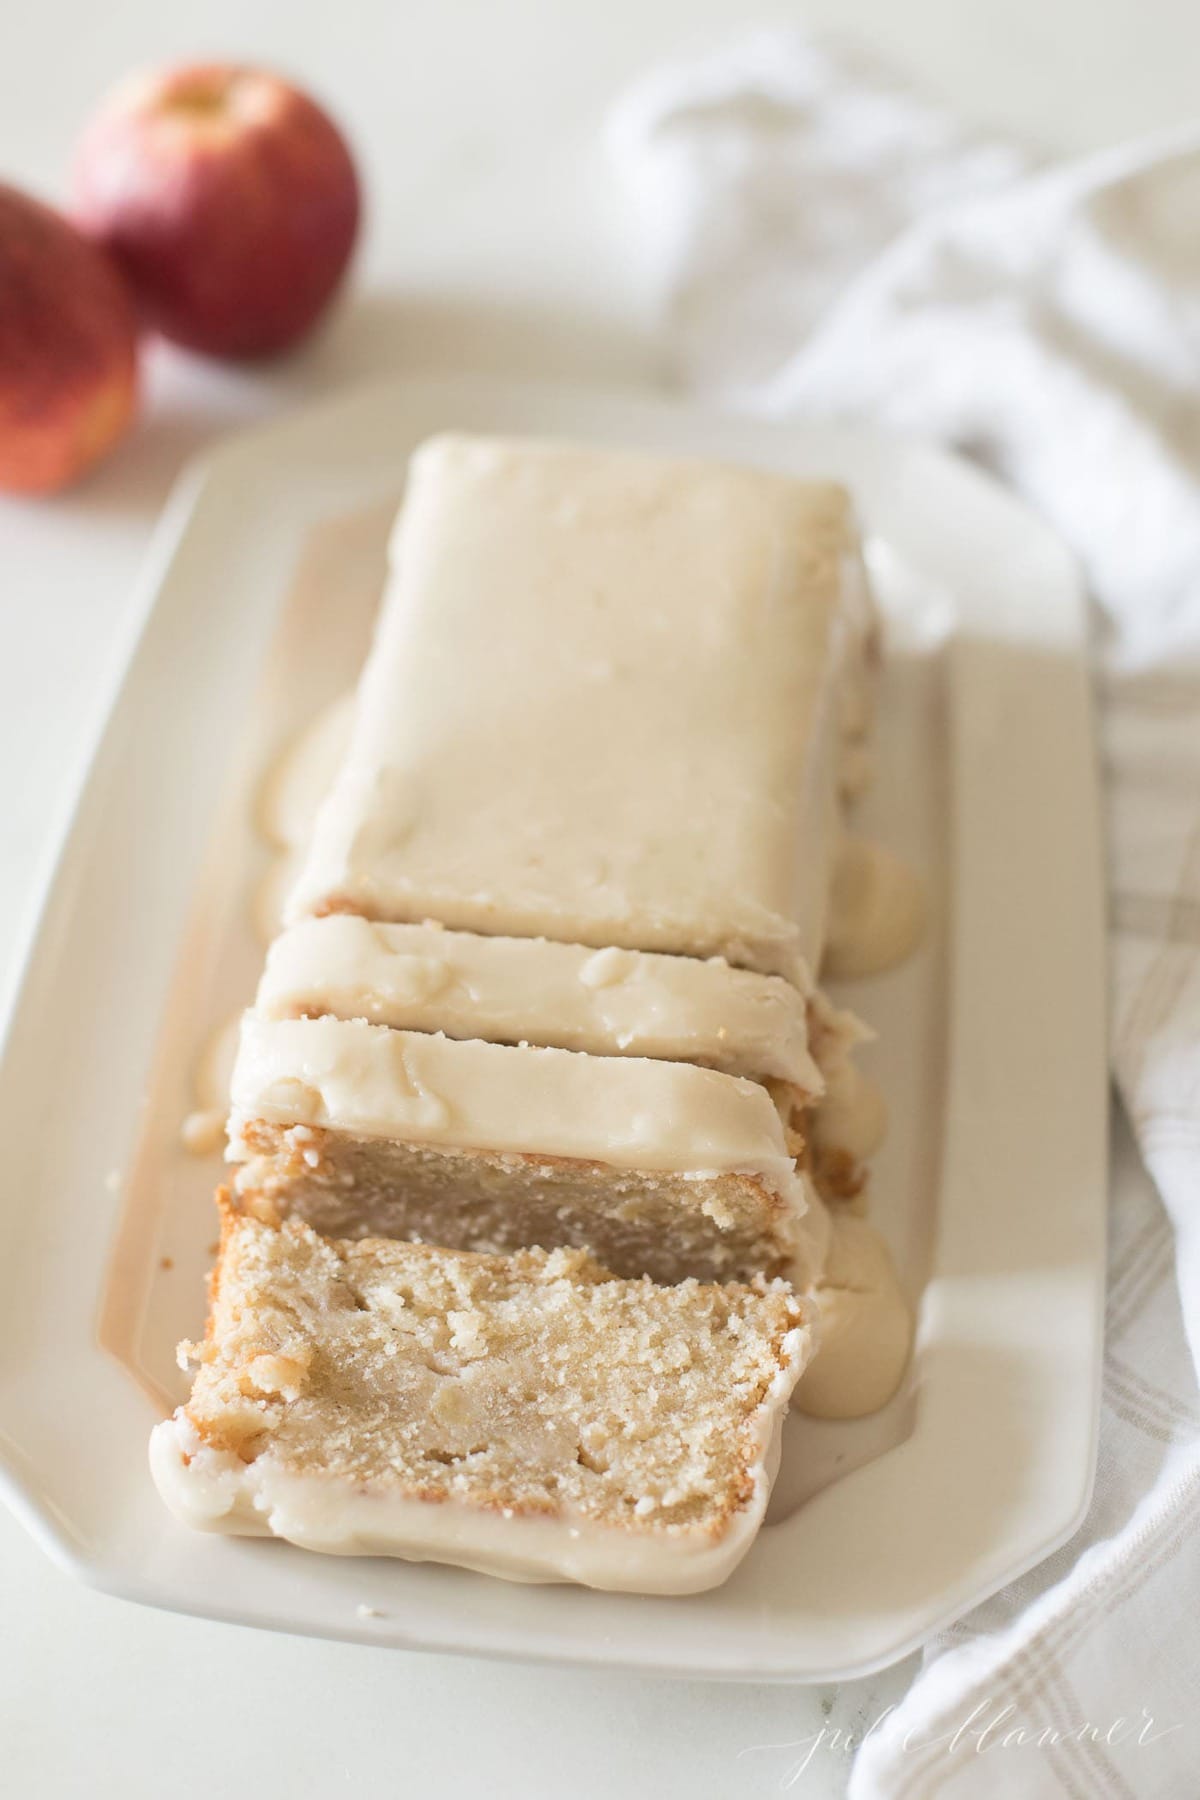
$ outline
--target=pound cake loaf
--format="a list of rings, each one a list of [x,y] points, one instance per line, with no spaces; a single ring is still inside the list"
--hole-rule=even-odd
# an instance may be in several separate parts
[[[848,500],[840,489],[763,471],[570,444],[440,437],[413,457],[376,639],[359,691],[346,759],[318,818],[284,933],[272,947],[235,1074],[230,1154],[246,1165],[237,1185],[333,1234],[411,1237],[476,1251],[585,1245],[618,1275],[725,1280],[781,1271],[796,1255],[809,1178],[834,1197],[861,1184],[861,1161],[817,1130],[825,1078],[808,1042],[839,832],[841,778],[867,723],[874,623]]]
[[[845,491],[767,471],[571,444],[447,436],[429,441],[414,456],[392,547],[391,574],[343,765],[318,819],[287,917],[353,912],[378,921],[437,922],[467,932],[710,958],[800,982],[818,965],[825,933],[843,778],[868,722],[874,619]]]
[[[151,1467],[164,1501],[182,1521],[205,1530],[274,1535],[318,1551],[446,1562],[521,1581],[576,1581],[593,1587],[661,1594],[692,1593],[724,1581],[745,1553],[763,1520],[786,1406],[813,1344],[803,1307],[783,1284],[661,1287],[616,1279],[577,1250],[484,1257],[389,1241],[328,1242],[297,1221],[272,1229],[226,1203],[206,1339],[180,1349],[197,1364],[192,1398],[152,1434]]]
[[[298,1215],[328,1235],[404,1237],[473,1251],[586,1245],[616,1274],[660,1279],[737,1279],[782,1272],[797,1255],[808,1187],[796,1168],[780,1109],[767,1086],[687,1063],[488,1043],[331,1018],[272,1020],[246,1015],[233,1077],[229,1156],[243,1163],[236,1186],[279,1216]]]

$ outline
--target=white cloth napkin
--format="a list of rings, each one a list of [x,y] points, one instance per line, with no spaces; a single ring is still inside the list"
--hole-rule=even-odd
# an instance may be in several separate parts
[[[823,49],[795,33],[766,32],[698,63],[653,73],[617,104],[608,142],[646,231],[676,366],[693,388],[766,413],[852,416],[944,440],[984,462],[1025,495],[1079,553],[1095,596],[1111,865],[1112,1068],[1150,1182],[1127,1156],[1112,1193],[1107,1352],[1098,1480],[1089,1519],[1070,1545],[930,1644],[912,1689],[857,1753],[851,1795],[923,1800],[932,1794],[1180,1797],[1200,1791],[1195,1678],[1200,1659],[1200,961],[1200,128],[1060,166],[1039,166],[1015,147],[975,139],[858,56]]]

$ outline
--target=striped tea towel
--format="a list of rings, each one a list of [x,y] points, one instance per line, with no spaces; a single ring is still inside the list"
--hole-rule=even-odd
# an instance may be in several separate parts
[[[657,264],[669,348],[691,388],[760,413],[851,416],[941,439],[988,464],[1054,525],[1082,559],[1094,599],[1109,824],[1113,1074],[1138,1150],[1114,1159],[1105,1389],[1097,1485],[1089,1518],[1069,1545],[930,1644],[911,1690],[857,1753],[849,1790],[856,1800],[966,1796],[1187,1798],[1200,1793],[1200,1410],[1196,1374],[1200,1342],[1200,128],[1060,166],[1039,165],[1017,147],[972,136],[861,58],[773,30],[691,65],[654,72],[617,104],[608,142]]]

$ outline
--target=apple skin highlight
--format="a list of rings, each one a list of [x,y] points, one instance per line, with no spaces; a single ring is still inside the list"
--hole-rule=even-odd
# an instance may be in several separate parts
[[[321,318],[342,281],[357,237],[361,213],[360,185],[351,151],[328,115],[309,97],[271,73],[223,64],[204,64],[136,75],[119,85],[103,103],[78,142],[74,171],[75,215],[83,229],[115,257],[132,285],[146,324],[180,346],[218,357],[237,359],[272,355],[300,341]]]
[[[12,188],[0,184],[0,489],[28,495],[54,492],[78,478],[122,437],[134,418],[137,402],[137,325],[134,305],[121,277],[104,253],[52,209]]]

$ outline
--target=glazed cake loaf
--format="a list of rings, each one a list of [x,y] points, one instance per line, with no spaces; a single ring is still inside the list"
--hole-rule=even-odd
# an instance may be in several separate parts
[[[235,1072],[230,1154],[245,1164],[237,1186],[338,1236],[391,1234],[479,1250],[586,1244],[618,1275],[722,1280],[781,1270],[797,1256],[810,1172],[834,1170],[833,1198],[858,1180],[856,1166],[809,1143],[824,1084],[807,1042],[837,835],[839,769],[866,724],[872,618],[845,494],[769,473],[566,445],[441,438],[417,452],[392,550],[392,574],[342,770],[319,816],[288,929],[272,949]]]
[[[273,1535],[318,1551],[442,1561],[518,1580],[580,1582],[594,1587],[662,1594],[696,1592],[724,1581],[748,1548],[764,1516],[787,1401],[812,1347],[802,1306],[782,1284],[726,1287],[618,1281],[579,1251],[477,1257],[391,1241],[327,1242],[296,1222],[275,1230],[226,1209],[206,1340],[180,1349],[198,1364],[191,1399],[153,1432],[150,1465],[163,1498],[178,1518],[199,1529]]]
[[[343,767],[319,816],[288,918],[349,911],[379,921],[439,923],[480,934],[707,957],[803,983],[820,958],[835,849],[839,779],[868,722],[873,617],[848,498],[841,489],[756,470],[566,444],[443,437],[415,454],[393,543],[390,579]]]
[[[474,1251],[585,1244],[620,1276],[650,1275],[658,1280],[733,1279],[784,1271],[800,1251],[807,1194],[774,1096],[759,1083],[686,1063],[482,1042],[327,1017],[277,1020],[246,1016],[232,1084],[230,1156],[242,1162],[236,1188],[275,1217],[295,1214],[332,1236],[401,1236]]]

